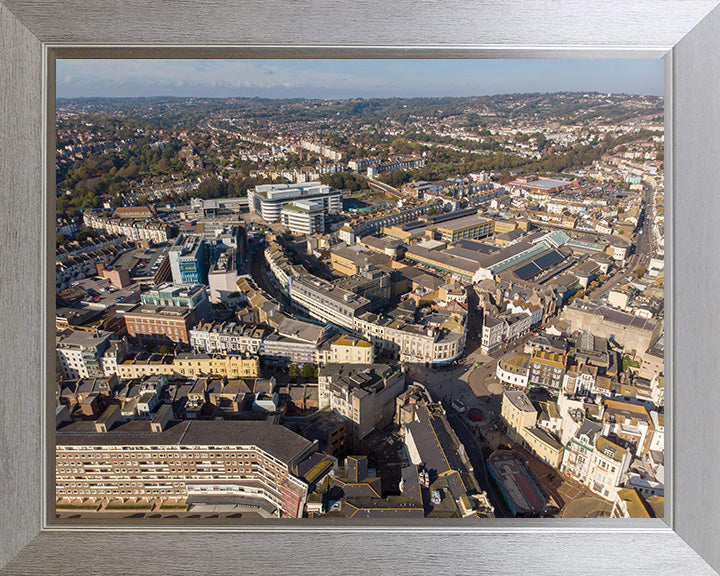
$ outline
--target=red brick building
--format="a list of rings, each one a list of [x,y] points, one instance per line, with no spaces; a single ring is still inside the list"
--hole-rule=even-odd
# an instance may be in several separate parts
[[[176,343],[180,342],[190,344],[189,332],[197,322],[197,316],[195,310],[177,307],[167,307],[139,304],[125,313],[125,319],[128,335],[148,341],[164,342],[169,341]]]

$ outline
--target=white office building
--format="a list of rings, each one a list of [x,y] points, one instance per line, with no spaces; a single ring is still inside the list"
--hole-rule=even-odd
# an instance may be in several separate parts
[[[309,235],[316,234],[321,234],[325,232],[324,217],[324,210],[322,201],[318,200],[299,200],[286,205],[281,208],[281,223],[289,228],[293,233]]]
[[[306,182],[293,184],[277,184],[259,185],[252,189],[248,190],[249,211],[259,213],[266,222],[275,222],[280,221],[283,206],[302,200],[316,200],[322,203],[323,212],[336,212],[342,210],[342,193],[318,182]]]

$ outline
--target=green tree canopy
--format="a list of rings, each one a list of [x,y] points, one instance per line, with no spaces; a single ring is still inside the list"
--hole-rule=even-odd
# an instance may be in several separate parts
[[[316,367],[311,364],[303,364],[300,374],[303,377],[308,378],[316,377],[318,372]]]

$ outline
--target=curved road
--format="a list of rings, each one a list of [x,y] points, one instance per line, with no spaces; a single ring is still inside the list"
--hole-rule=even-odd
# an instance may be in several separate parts
[[[474,436],[460,416],[457,415],[452,409],[448,408],[446,411],[448,421],[461,442],[464,446],[468,457],[473,467],[474,474],[477,481],[482,490],[486,492],[489,500],[495,509],[495,516],[498,518],[512,517],[503,497],[494,481],[489,476],[481,448]]]
[[[289,302],[286,296],[279,291],[269,277],[269,271],[265,262],[264,255],[264,247],[256,243],[249,248],[248,255],[247,269],[259,288],[269,295],[273,297],[287,309],[289,309]]]

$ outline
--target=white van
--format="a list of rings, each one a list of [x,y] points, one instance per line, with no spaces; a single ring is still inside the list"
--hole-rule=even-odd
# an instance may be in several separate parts
[[[453,399],[451,404],[454,410],[461,414],[465,412],[466,408],[464,404],[461,400],[457,399]]]

